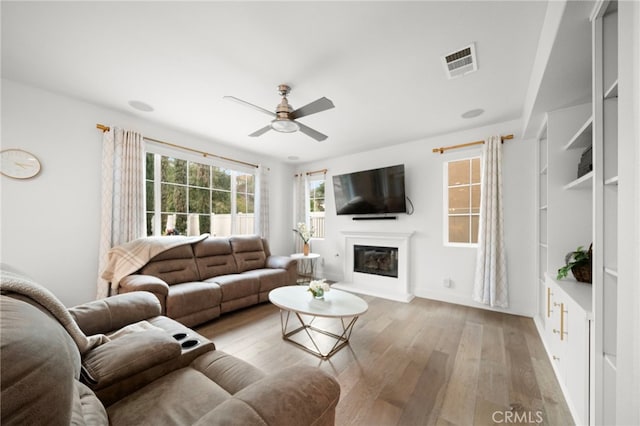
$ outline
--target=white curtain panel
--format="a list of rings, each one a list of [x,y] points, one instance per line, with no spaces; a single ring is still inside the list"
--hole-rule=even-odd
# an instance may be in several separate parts
[[[256,176],[256,209],[254,225],[256,234],[261,236],[269,241],[269,193],[268,186],[269,188],[268,173],[269,169],[259,164]]]
[[[508,308],[508,289],[504,241],[502,186],[502,165],[501,140],[500,136],[493,136],[484,142],[483,151],[481,186],[481,194],[477,259],[474,283],[473,300],[494,307]]]
[[[112,247],[117,246],[146,235],[145,204],[145,171],[144,167],[145,151],[144,140],[141,134],[118,128],[113,128],[103,134],[102,165],[102,194],[101,227],[98,277],[100,277],[103,269],[106,265],[108,252]],[[97,299],[109,296],[109,283],[102,279],[98,278],[97,293]]]
[[[294,176],[294,222],[292,230],[296,228],[298,223],[306,223],[306,210],[305,206],[306,198],[306,174],[301,172]],[[296,253],[301,253],[303,250],[303,244],[302,240],[298,234],[294,232],[291,233],[294,235],[294,245]]]

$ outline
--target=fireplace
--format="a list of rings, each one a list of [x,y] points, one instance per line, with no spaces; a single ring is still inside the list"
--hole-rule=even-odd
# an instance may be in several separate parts
[[[358,272],[396,278],[398,277],[398,247],[373,246],[365,245],[353,245],[354,253],[353,257],[354,261],[354,272]]]
[[[335,283],[332,287],[348,291],[404,302],[409,302],[414,296],[411,290],[410,277],[410,238],[414,232],[376,232],[342,231],[344,238],[344,248],[343,279]]]

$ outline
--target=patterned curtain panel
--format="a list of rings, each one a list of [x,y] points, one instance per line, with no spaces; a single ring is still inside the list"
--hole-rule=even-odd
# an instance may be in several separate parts
[[[107,253],[112,247],[117,246],[146,235],[145,206],[145,184],[144,165],[145,151],[144,140],[141,134],[118,128],[113,128],[103,134],[102,165],[102,192],[101,231],[99,251],[99,261],[97,293],[97,298],[103,298],[108,296],[110,292],[109,283],[100,277],[107,261]]]
[[[473,300],[494,307],[508,308],[508,289],[504,242],[502,184],[502,165],[501,140],[500,136],[492,136],[485,143],[483,147],[480,212],[479,221],[477,260],[474,283]]]
[[[306,223],[306,211],[305,207],[306,197],[306,174],[301,172],[294,176],[294,221],[292,229],[296,229],[298,223]],[[303,250],[303,241],[297,233],[293,232],[292,233],[294,240],[294,251],[300,254]]]
[[[256,198],[255,207],[256,209],[254,227],[255,225],[255,233],[268,240],[269,240],[269,192],[268,188],[269,184],[268,179],[268,173],[269,169],[259,164],[256,176],[256,191],[255,189]]]

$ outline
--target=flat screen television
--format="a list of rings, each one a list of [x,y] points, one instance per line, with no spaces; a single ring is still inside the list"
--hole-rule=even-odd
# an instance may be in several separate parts
[[[333,176],[333,185],[337,215],[377,214],[394,213],[406,213],[404,171],[404,165],[396,165],[387,167]]]

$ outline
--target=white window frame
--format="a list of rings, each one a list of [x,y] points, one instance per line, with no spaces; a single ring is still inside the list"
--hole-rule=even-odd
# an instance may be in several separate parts
[[[449,184],[448,167],[449,163],[468,160],[471,168],[471,161],[475,159],[480,159],[481,176],[482,174],[482,155],[472,155],[474,156],[453,159],[443,162],[443,245],[446,247],[478,248],[478,243],[467,242],[469,243],[451,242],[449,240],[449,216],[451,216],[449,213]],[[462,214],[459,216],[479,216],[479,214]],[[469,204],[471,204],[472,191],[469,191],[469,198],[470,196]],[[480,186],[481,182],[477,184],[471,184]]]
[[[312,213],[310,209],[310,191],[312,182],[324,182],[325,188],[325,207],[326,205],[326,187],[327,185],[326,174],[322,174],[322,177],[316,178],[312,175],[306,176],[305,181],[305,219],[306,223],[309,228],[312,226],[311,221]],[[326,207],[325,212],[323,223],[324,229],[324,235],[321,237],[312,236],[310,240],[324,240],[326,235]]]
[[[257,177],[257,169],[252,167],[242,165],[231,162],[227,162],[213,158],[194,154],[180,150],[176,150],[148,142],[145,148],[145,162],[147,153],[154,154],[154,213],[153,236],[163,236],[163,231],[161,228],[161,213],[161,196],[159,196],[161,189],[161,156],[166,156],[182,160],[203,164],[210,166],[223,168],[232,171],[230,191],[231,191],[231,229],[232,235],[236,226],[237,217],[236,184],[236,176],[240,173],[254,175],[254,216],[256,209],[256,195],[255,193]],[[145,214],[147,212],[145,204]],[[187,197],[187,206],[188,204],[188,195]]]

